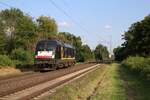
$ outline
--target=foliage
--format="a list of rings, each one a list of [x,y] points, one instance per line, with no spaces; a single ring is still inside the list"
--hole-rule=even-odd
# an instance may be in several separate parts
[[[16,29],[17,33],[16,31],[16,39],[15,37],[17,46],[16,48],[22,47],[23,48],[27,50],[27,49],[30,50],[32,49],[34,44],[35,44],[37,37],[36,29],[36,25],[35,24],[30,16],[24,16],[20,22],[18,23],[18,27]]]
[[[14,64],[12,60],[6,55],[0,55],[0,65],[3,66],[14,66]]]
[[[83,61],[85,61],[93,59],[93,54],[89,46],[87,45],[83,45],[81,51],[83,53],[82,57],[83,55],[82,59],[83,57]]]
[[[4,27],[2,22],[0,18],[0,54],[4,54],[5,50],[4,52],[4,48],[6,44],[6,35],[2,33],[4,33]]]
[[[124,59],[129,56],[136,56],[149,57],[150,55],[150,15],[149,15],[145,17],[142,21],[138,22],[135,23],[131,25],[131,26],[127,32],[125,32],[123,39],[126,41],[123,43],[121,49],[120,47],[116,50],[114,50],[116,55],[115,54],[116,58],[118,58],[120,58],[116,60],[120,60]],[[119,54],[119,57],[118,56]]]
[[[23,50],[25,49],[19,48],[18,49],[14,49],[11,54],[11,58],[15,60],[20,60],[20,61],[28,63],[32,61],[32,54],[28,51]]]
[[[94,49],[95,59],[98,60],[104,60],[108,59],[109,55],[109,51],[108,53],[107,47],[104,46],[100,44],[98,46],[97,44],[95,51]]]
[[[126,67],[131,70],[131,71],[136,72],[142,75],[146,75],[150,74],[150,58],[138,57],[130,57],[128,58],[122,62],[122,66]]]
[[[37,20],[37,27],[38,31],[37,29],[40,40],[41,39],[48,39],[48,37],[50,37],[56,34],[57,32],[57,25],[54,19],[50,17],[44,16],[40,16]]]
[[[124,37],[125,41],[124,46],[126,47],[129,54],[130,55],[136,55],[143,56],[145,57],[150,56],[150,43],[149,45],[150,41],[150,15],[146,17],[142,21],[132,24],[128,31],[125,33]]]
[[[124,47],[117,46],[119,47],[115,48],[114,47],[113,53],[114,51],[115,59],[115,60],[120,61],[121,61],[126,57]]]
[[[0,13],[0,22],[1,26],[0,27],[1,31],[0,33],[2,36],[0,37],[5,39],[5,42],[4,40],[0,40],[1,45],[3,49],[2,48],[1,52],[5,52],[5,53],[9,54],[11,53],[13,49],[20,47],[27,49],[31,48],[29,46],[29,42],[32,46],[32,42],[31,42],[35,36],[35,31],[36,27],[30,16],[26,15],[20,10],[15,8],[11,8],[11,9],[2,10]]]

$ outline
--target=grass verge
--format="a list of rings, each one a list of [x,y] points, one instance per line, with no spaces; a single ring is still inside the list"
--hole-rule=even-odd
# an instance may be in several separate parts
[[[95,90],[94,94],[90,97],[90,100],[127,100],[127,98],[125,94],[125,90],[123,86],[123,82],[120,77],[119,73],[119,69],[118,64],[111,64],[113,65],[108,65],[107,68],[107,73],[106,73],[104,78],[103,78],[102,82],[98,84],[96,89]]]
[[[125,92],[123,87],[122,82],[118,74],[118,68],[116,64],[112,64],[114,65],[104,65],[99,68],[96,70],[92,72],[91,72],[83,77],[82,77],[71,83],[67,85],[66,85],[62,88],[58,89],[55,93],[50,96],[43,99],[44,100],[126,100]]]

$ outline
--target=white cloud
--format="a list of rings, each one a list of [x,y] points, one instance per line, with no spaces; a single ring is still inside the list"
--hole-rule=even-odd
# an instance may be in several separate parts
[[[68,22],[64,21],[60,22],[58,22],[58,26],[61,27],[69,27],[70,25]]]
[[[104,27],[106,31],[107,29],[107,31],[112,29],[112,26],[109,25],[105,25]]]
[[[124,35],[124,32],[122,32],[121,35]]]

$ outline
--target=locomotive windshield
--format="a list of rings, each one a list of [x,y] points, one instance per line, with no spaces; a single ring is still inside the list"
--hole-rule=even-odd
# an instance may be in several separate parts
[[[55,49],[56,47],[50,43],[45,41],[41,41],[37,44],[36,49],[38,51],[55,51]]]
[[[56,45],[53,45],[55,44],[50,41],[42,41],[38,42],[38,43],[36,47],[35,55],[37,55],[35,57],[40,59],[47,58],[45,59],[50,58],[55,58],[55,55]]]
[[[40,51],[44,50],[45,46],[45,42],[39,42],[36,47],[37,52],[38,51]]]

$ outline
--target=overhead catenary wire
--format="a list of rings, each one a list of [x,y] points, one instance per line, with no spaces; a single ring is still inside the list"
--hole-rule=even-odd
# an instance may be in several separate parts
[[[1,1],[0,0],[0,4],[1,4],[10,8],[16,8],[8,4]]]
[[[66,16],[77,26],[83,31],[89,34],[90,32],[86,29],[84,28],[86,27],[84,27],[70,16],[66,11],[56,4],[53,0],[49,0],[52,5],[54,6]],[[109,41],[106,41],[104,38],[103,40],[101,36],[100,38],[104,41],[107,42]],[[98,37],[98,34],[97,35]]]
[[[80,22],[82,21],[78,18],[76,16],[76,19],[78,19],[78,24],[79,22],[80,26],[82,26],[83,30],[81,30],[87,33],[92,33],[88,31],[85,27],[85,25],[83,28],[83,26]],[[69,2],[68,4],[65,0],[61,0],[61,1],[65,7],[65,8],[69,8],[67,9],[72,10],[71,6],[69,6]],[[83,32],[81,36],[84,36],[82,37],[83,39],[83,44],[85,42],[86,45],[86,40],[84,41],[85,38],[84,37],[85,33],[84,35]],[[94,39],[90,39],[90,41],[92,40]],[[92,38],[91,36],[90,38]]]
[[[53,5],[59,10],[66,16],[76,25],[85,32],[88,33],[89,33],[84,27],[75,20],[64,10],[56,4],[53,0],[49,0],[51,3]]]

